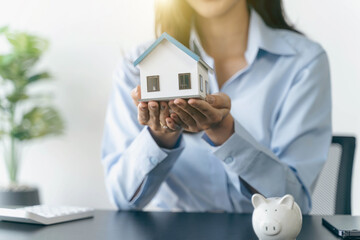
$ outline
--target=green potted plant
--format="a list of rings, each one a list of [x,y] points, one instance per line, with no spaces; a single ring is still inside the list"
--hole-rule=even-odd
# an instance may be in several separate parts
[[[19,184],[18,179],[18,173],[21,155],[21,146],[33,139],[41,138],[45,136],[61,134],[64,128],[63,122],[59,114],[55,108],[50,105],[49,96],[42,93],[32,93],[28,90],[42,80],[46,80],[50,78],[49,72],[37,72],[33,69],[41,56],[48,46],[48,42],[42,38],[22,32],[17,32],[11,31],[6,27],[2,27],[0,31],[0,44],[5,43],[8,45],[8,50],[4,53],[0,53],[0,152],[2,152],[8,174],[9,184],[0,187],[0,205],[28,205],[39,204],[39,196],[37,188],[27,186]]]

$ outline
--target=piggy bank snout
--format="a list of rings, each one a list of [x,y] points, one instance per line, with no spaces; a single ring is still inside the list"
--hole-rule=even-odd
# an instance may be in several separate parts
[[[262,221],[260,225],[262,233],[266,235],[271,236],[279,234],[281,230],[281,224],[275,220],[270,220],[272,221]]]

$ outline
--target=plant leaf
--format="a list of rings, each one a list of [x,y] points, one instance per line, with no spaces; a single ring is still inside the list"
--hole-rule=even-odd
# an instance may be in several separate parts
[[[28,140],[45,136],[50,135],[58,135],[62,133],[64,129],[64,124],[58,112],[54,108],[50,107],[35,107],[24,115],[22,120],[19,125],[14,128],[11,133],[14,137],[20,140]]]
[[[29,96],[22,91],[18,91],[6,97],[9,102],[14,103],[18,102],[19,101],[24,100],[29,98]]]
[[[40,37],[32,35],[22,32],[8,32],[7,31],[6,36],[9,42],[13,47],[15,52],[18,53],[25,53],[29,55],[38,57],[39,56],[48,48],[48,41]]]
[[[25,72],[37,62],[41,55],[48,47],[48,41],[42,38],[22,32],[15,32],[5,31],[5,35],[8,41],[12,46],[12,53],[8,55],[12,55],[12,63],[15,63],[16,68],[21,74],[19,75],[23,76]],[[15,80],[11,78],[7,79]]]
[[[7,32],[8,28],[8,26],[2,26],[4,27],[0,27],[0,34]]]
[[[28,83],[32,83],[37,81],[40,80],[45,79],[49,79],[51,77],[49,73],[45,72],[43,72],[32,76],[28,78]]]
[[[14,54],[8,54],[6,55],[0,55],[0,75],[3,79],[11,81],[14,85],[19,86],[23,86],[27,81],[25,74],[27,70],[23,70],[23,61],[20,59]]]
[[[14,55],[12,54],[8,54],[6,55],[0,55],[0,65],[2,68],[5,67],[9,66],[14,60]],[[4,70],[3,71],[6,69],[0,69],[0,70]]]

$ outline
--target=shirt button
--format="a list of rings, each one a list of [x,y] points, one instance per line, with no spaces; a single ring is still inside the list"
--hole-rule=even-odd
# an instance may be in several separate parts
[[[158,163],[158,159],[154,157],[150,157],[150,162],[154,165],[156,165]]]
[[[224,162],[227,164],[229,164],[233,162],[234,161],[233,157],[228,157],[224,159]]]

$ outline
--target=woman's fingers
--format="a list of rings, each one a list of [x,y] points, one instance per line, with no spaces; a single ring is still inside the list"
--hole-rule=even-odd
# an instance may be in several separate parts
[[[207,102],[213,107],[219,109],[225,108],[227,109],[231,109],[231,100],[229,96],[224,93],[219,92],[219,93],[212,94],[207,96],[205,100]]]
[[[139,102],[138,102],[141,98],[141,89],[139,85],[131,91],[131,96],[136,107],[137,105],[138,107]]]
[[[188,102],[183,99],[175,99],[174,102],[175,104],[189,115],[196,121],[194,122],[200,123],[204,122],[206,119],[206,117],[200,112],[196,109],[194,109],[190,104],[189,106]]]
[[[165,129],[168,128],[166,121],[166,118],[169,117],[169,110],[168,106],[166,102],[160,102],[160,112],[159,119],[161,127]]]
[[[174,101],[170,101],[169,104],[170,107],[177,115],[181,121],[181,122],[187,126],[188,130],[192,131],[197,126],[195,120],[190,115],[175,104]]]
[[[147,102],[138,102],[141,98],[141,89],[139,85],[131,91],[131,96],[138,109],[138,120],[140,124],[149,126],[153,130],[158,131],[160,130],[165,132],[170,131],[176,131],[182,128],[186,129],[188,131],[195,132],[208,129],[216,125],[224,119],[228,115],[231,108],[231,100],[226,94],[220,93],[208,95],[205,100],[195,99],[191,99],[187,101],[183,99],[177,99],[169,101],[169,103],[163,102],[158,103],[154,101]]]
[[[138,109],[138,119],[139,123],[143,125],[147,125],[149,120],[149,114],[148,107],[147,103],[143,102],[141,102],[140,104],[139,102]]]
[[[207,120],[205,121],[209,121],[210,120],[216,122],[221,121],[223,117],[223,112],[221,111],[225,109],[217,109],[213,107],[207,102],[202,100],[196,99],[190,99],[188,102],[190,106],[191,106],[195,109],[203,114]],[[225,111],[228,111],[226,108]]]
[[[161,126],[160,127],[159,111],[159,107],[157,102],[151,101],[149,102],[148,103],[149,117],[150,119],[148,120],[152,123],[150,123],[150,127],[153,126],[153,130],[159,130]]]
[[[181,129],[180,125],[175,122],[174,119],[170,118],[172,117],[168,117],[165,119],[166,123],[166,124],[168,128],[169,129],[173,131],[177,131]]]
[[[220,113],[222,117],[221,116],[221,120],[225,118],[229,113],[231,109],[231,100],[229,96],[227,94],[223,93],[219,92],[221,93],[217,93],[210,95],[207,96],[206,101],[213,107],[219,110]]]
[[[183,99],[177,99],[166,102],[159,102],[151,101],[147,103],[143,102],[138,103],[138,120],[143,125],[148,125],[152,130],[159,131],[176,131],[182,128],[188,131],[195,132],[208,129],[216,125],[224,119],[229,112],[231,105],[230,98],[225,94],[220,93],[207,96],[206,101],[198,99],[191,99],[187,101]],[[132,97],[135,104],[140,98],[140,87],[138,87],[132,91]]]
[[[171,113],[170,117],[174,123],[179,127],[177,128],[182,128],[187,129],[189,128],[186,124],[182,122],[176,113]]]

